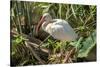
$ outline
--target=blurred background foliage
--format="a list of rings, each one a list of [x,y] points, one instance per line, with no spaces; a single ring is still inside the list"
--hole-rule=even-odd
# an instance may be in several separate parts
[[[10,1],[10,15],[11,33],[11,64],[12,66],[21,65],[31,65],[44,64],[48,64],[65,63],[77,62],[92,61],[96,61],[96,6],[94,5],[83,5],[71,4],[53,3],[42,2],[16,1]],[[42,15],[47,12],[50,13],[53,18],[56,18],[63,19],[69,22],[69,23],[79,35],[79,39],[77,41],[73,42],[59,43],[61,42],[52,38],[52,37],[42,30],[39,33],[39,35],[36,35],[35,30],[35,28]],[[73,57],[72,56],[70,57],[68,56],[69,54],[73,48],[77,49],[76,53],[75,51]],[[32,45],[29,45],[30,44]]]

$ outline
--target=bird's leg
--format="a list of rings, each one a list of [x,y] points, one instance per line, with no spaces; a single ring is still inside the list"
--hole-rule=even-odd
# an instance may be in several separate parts
[[[63,53],[65,48],[66,42],[67,41],[61,41],[60,46],[61,44],[61,50],[60,51],[62,55]]]
[[[44,41],[39,44],[39,49],[45,41],[51,36],[49,35],[46,39],[42,40]]]
[[[63,57],[64,53],[63,55],[66,43],[66,41],[60,41],[59,45],[60,43],[60,50],[61,58],[60,56],[61,61],[59,62],[62,62]]]

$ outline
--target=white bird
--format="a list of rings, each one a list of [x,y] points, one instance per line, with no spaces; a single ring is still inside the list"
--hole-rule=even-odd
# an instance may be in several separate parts
[[[76,40],[78,36],[76,32],[75,34],[75,32],[72,27],[71,27],[67,21],[60,19],[52,19],[51,15],[49,13],[45,13],[45,15],[44,13],[41,19],[36,28],[36,30],[37,34],[39,30],[42,25],[42,29],[48,33],[54,38],[58,40],[65,41],[72,41]]]

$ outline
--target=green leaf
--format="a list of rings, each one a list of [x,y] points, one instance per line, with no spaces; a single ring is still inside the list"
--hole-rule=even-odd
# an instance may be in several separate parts
[[[83,57],[87,57],[89,53],[90,51],[91,53],[91,49],[96,45],[96,31],[95,31],[87,38],[86,39],[86,40],[82,42],[83,47],[79,50],[78,57],[82,58]]]
[[[83,39],[83,37],[80,37],[78,41],[72,42],[70,42],[70,45],[74,46],[75,48],[79,50],[80,49],[82,45],[81,42]]]

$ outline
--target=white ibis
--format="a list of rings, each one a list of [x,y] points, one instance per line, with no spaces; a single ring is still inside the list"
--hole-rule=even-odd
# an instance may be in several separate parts
[[[36,30],[37,34],[39,30],[42,25],[42,29],[48,33],[54,38],[62,41],[72,41],[76,40],[76,39],[78,36],[73,29],[69,24],[67,21],[60,19],[52,19],[51,15],[49,13],[45,13],[45,15],[44,13],[40,21],[37,26]]]

